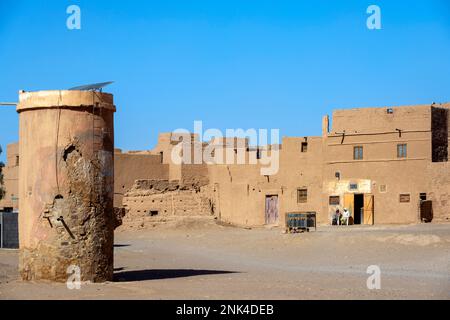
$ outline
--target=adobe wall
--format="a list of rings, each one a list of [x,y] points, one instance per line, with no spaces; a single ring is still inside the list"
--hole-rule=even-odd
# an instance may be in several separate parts
[[[278,225],[284,225],[286,212],[305,212],[316,211],[320,220],[322,209],[322,176],[323,146],[322,137],[284,137],[280,151],[279,173],[269,176],[261,175],[261,164],[251,165],[217,165],[209,166],[211,183],[219,190],[219,216],[221,221],[242,226],[261,226],[265,224],[266,196],[278,196],[278,208],[279,220]],[[306,203],[299,203],[297,199],[297,192],[298,188],[308,188],[308,198]],[[251,158],[255,159],[256,151],[246,152],[245,158],[248,163]],[[302,152],[301,146],[307,140],[308,148],[307,152]]]
[[[335,110],[332,116],[332,128],[330,133],[343,132],[344,130],[348,133],[381,133],[385,131],[395,131],[395,129],[422,131],[430,131],[431,128],[430,105],[418,105],[416,106],[384,107]],[[387,109],[392,109],[393,113],[388,113]]]
[[[132,187],[135,181],[140,179],[159,180],[169,180],[169,164],[162,164],[161,161],[160,156],[146,153],[122,153],[119,151],[115,151],[115,179],[114,183],[115,187],[114,204],[115,207],[120,207],[122,204],[123,195]]]
[[[282,201],[284,210],[280,212],[281,220],[280,226],[285,224],[285,213],[290,212],[316,212],[318,222],[320,223],[325,220],[323,216],[322,200],[323,196],[322,191],[323,169],[322,165],[323,161],[323,141],[321,137],[284,137],[282,141],[282,147],[280,155],[280,169],[278,175],[282,185],[283,190]],[[297,197],[297,189],[307,189],[307,199],[305,203],[299,203]],[[307,143],[307,150],[302,153],[302,143]]]
[[[324,174],[324,192],[331,196],[341,196],[340,209],[344,207],[343,198],[345,193],[372,193],[374,197],[375,214],[374,216],[375,224],[386,223],[414,223],[419,221],[419,194],[427,192],[428,181],[427,166],[431,161],[431,106],[419,106],[414,108],[400,107],[389,108],[393,113],[388,113],[386,108],[357,109],[337,111],[333,113],[333,128],[326,141],[326,154]],[[407,159],[397,158],[397,144],[407,144]],[[363,160],[353,160],[353,154],[354,146],[363,146]],[[328,197],[324,197],[324,206],[328,207],[328,217],[335,211],[336,206],[328,205]],[[400,203],[400,194],[410,194],[410,203]],[[352,190],[347,189],[350,183],[356,183],[360,189]],[[341,181],[337,181],[335,175],[339,171]],[[342,134],[345,129],[345,135]]]
[[[11,208],[14,210],[18,210],[19,202],[18,192],[19,160],[19,143],[12,143],[7,145],[6,152],[7,160],[3,169],[4,183],[4,187],[5,193],[4,197],[0,202],[0,208]]]
[[[172,162],[171,153],[177,142],[172,141],[172,133],[163,133],[158,135],[158,145],[152,150],[148,151],[123,153],[119,150],[116,150],[116,175],[115,179],[116,191],[114,203],[116,207],[126,206],[126,213],[137,218],[141,214],[148,214],[150,209],[145,209],[145,206],[154,208],[156,204],[152,201],[156,197],[158,203],[162,203],[159,209],[154,209],[162,214],[159,217],[174,211],[166,209],[165,205],[172,202],[172,198],[183,197],[177,203],[181,210],[186,210],[184,215],[195,215],[202,214],[202,212],[194,212],[193,208],[200,208],[194,205],[187,199],[190,194],[193,198],[197,198],[193,200],[196,204],[201,199],[189,190],[197,190],[201,187],[208,185],[209,181],[207,165],[203,164],[176,164]],[[167,190],[161,186],[177,186],[177,190]],[[197,135],[191,135],[190,137],[192,144],[196,143]],[[145,197],[141,192],[143,188],[147,188],[145,192]],[[174,216],[178,215],[178,208],[175,213]],[[147,185],[145,181],[152,181]],[[152,184],[152,188],[147,187]]]
[[[180,166],[181,176],[181,180],[182,184],[187,185],[191,185],[204,186],[209,184],[209,175],[208,166],[205,164],[198,164],[184,165],[184,164]]]
[[[450,220],[450,162],[431,163],[427,163],[428,191],[429,189],[428,199],[432,200],[434,221],[441,222]],[[448,134],[448,153],[450,156],[450,104],[445,104],[435,105],[435,107],[445,108],[449,111],[448,126],[447,124]]]
[[[127,227],[144,227],[155,223],[187,217],[196,217],[200,216],[207,217],[212,217],[214,213],[213,194],[214,190],[207,186],[202,187],[182,184],[176,181],[158,180],[137,180],[131,189],[124,195],[123,204],[126,210],[126,214],[123,220],[123,225]]]
[[[425,177],[419,172],[424,170],[418,167],[425,168],[425,162],[421,165],[410,163],[393,162],[390,164],[385,163],[369,164],[354,164],[332,165],[327,168],[325,176],[327,180],[324,184],[324,190],[331,196],[340,196],[340,209],[344,208],[344,193],[367,194],[373,194],[375,210],[374,219],[374,224],[405,223],[413,223],[418,222],[419,196],[421,192],[427,192],[427,183]],[[406,203],[400,203],[400,194],[410,194],[410,202]],[[342,179],[337,182],[334,176],[335,171],[340,171]],[[349,189],[350,183],[356,183],[359,189],[353,190]],[[333,206],[329,206],[329,217],[333,214],[336,208]],[[328,202],[328,197],[323,199]]]
[[[214,212],[222,221],[243,226],[260,226],[265,224],[265,196],[277,195],[279,199],[279,225],[284,225],[285,212],[316,211],[319,223],[329,223],[337,206],[328,204],[330,196],[340,196],[340,210],[344,207],[344,193],[372,193],[375,198],[375,223],[414,223],[418,221],[419,193],[427,193],[428,199],[432,199],[436,222],[448,219],[449,172],[447,163],[431,163],[431,104],[411,107],[390,107],[341,110],[333,111],[332,126],[329,130],[328,116],[323,119],[323,137],[283,137],[280,153],[280,171],[274,176],[261,176],[261,164],[248,164],[256,162],[256,148],[249,147],[248,140],[240,138],[222,139],[215,141],[222,149],[223,155],[222,162],[226,162],[227,152],[234,159],[243,150],[245,164],[240,165],[174,164],[171,158],[172,149],[179,143],[172,140],[172,133],[160,133],[158,143],[154,150],[123,153],[117,150],[115,154],[115,190],[114,205],[118,207],[126,202],[127,208],[135,217],[145,216],[150,207],[155,207],[153,200],[171,203],[173,197],[181,197],[188,215],[204,214],[206,208],[201,206],[200,212],[195,212],[196,204],[206,197],[213,207]],[[122,196],[132,189],[136,180],[156,180],[203,191],[193,193],[189,190],[155,191],[149,196],[128,194],[126,201]],[[407,159],[397,159],[397,144],[407,143]],[[364,146],[364,160],[353,160],[353,150],[354,146]],[[306,203],[298,203],[297,192],[300,188],[309,190]],[[195,148],[205,149],[206,144],[198,142],[198,136],[191,134],[189,143]],[[157,208],[160,216],[173,210],[162,205]],[[14,163],[14,149],[8,147],[8,162]],[[410,202],[400,203],[400,194],[410,194]],[[357,190],[349,190],[349,184],[357,184]],[[302,152],[301,145],[307,142],[307,152]],[[441,108],[449,108],[449,104],[434,106]],[[340,179],[336,178],[336,172],[340,172]]]
[[[172,157],[172,151],[175,146],[184,140],[176,134],[170,132],[168,133],[159,133],[157,145],[151,150],[148,152],[152,154],[160,156],[162,160],[162,163],[167,164],[171,164],[172,162],[171,155]],[[190,133],[190,141],[184,141],[184,142],[193,144],[199,141],[198,135]]]
[[[218,203],[218,215],[221,221],[232,224],[242,226],[260,226],[265,224],[265,199],[267,195],[278,195],[280,200],[283,193],[278,176],[262,176],[260,170],[260,165],[215,165],[209,167],[211,182],[219,192]],[[282,201],[279,201],[280,210],[283,210],[282,205]]]
[[[330,195],[340,195],[340,210],[344,207],[344,193],[369,193],[375,195],[375,223],[413,223],[418,221],[419,213],[419,197],[421,193],[426,193],[433,197],[439,192],[445,200],[446,194],[445,190],[431,191],[428,166],[431,161],[431,105],[412,107],[366,108],[334,111],[330,133],[328,120],[324,118],[323,127],[323,137],[284,137],[280,154],[280,168],[278,174],[271,176],[262,176],[260,170],[262,165],[248,164],[256,159],[256,149],[248,147],[248,140],[238,144],[243,139],[236,139],[231,143],[223,139],[218,143],[223,149],[222,161],[226,161],[227,150],[235,160],[240,147],[244,146],[244,158],[246,164],[214,165],[184,165],[177,168],[175,176],[186,181],[203,181],[214,187],[216,191],[214,202],[217,208],[217,213],[221,221],[243,226],[259,226],[265,224],[265,196],[277,195],[279,199],[279,225],[284,225],[285,212],[294,212],[316,211],[319,223],[329,223],[336,207],[328,203]],[[397,144],[407,143],[407,159],[397,159]],[[353,146],[364,146],[364,160],[353,160]],[[299,203],[296,190],[305,188],[308,192],[307,202]],[[400,203],[400,194],[410,194],[410,202]],[[301,144],[307,142],[307,151],[302,153]],[[357,190],[350,190],[349,185],[357,183]],[[442,173],[431,179],[433,180],[445,173],[445,169],[441,169]],[[441,212],[443,200],[436,212]],[[340,179],[335,178],[336,172],[340,172]],[[437,216],[445,216],[445,213],[437,213]]]
[[[429,163],[427,167],[427,174],[429,178],[429,183],[426,189],[430,192],[427,195],[427,199],[432,200],[433,214],[433,221],[438,222],[450,221],[450,162],[444,162],[440,163]]]

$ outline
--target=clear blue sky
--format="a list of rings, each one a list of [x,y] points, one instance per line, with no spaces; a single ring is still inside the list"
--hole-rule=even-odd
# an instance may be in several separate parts
[[[17,90],[63,89],[82,84],[112,80],[117,81],[107,89],[114,94],[118,110],[115,116],[116,146],[126,150],[149,149],[155,145],[158,132],[165,132],[180,128],[192,129],[194,120],[202,120],[208,128],[280,128],[282,136],[320,135],[321,117],[337,108],[431,103],[450,101],[450,2],[446,0],[301,1],[231,0],[91,1],[34,1],[0,0],[0,101],[17,101]],[[2,107],[0,111],[0,146],[17,140],[18,119],[14,109]],[[382,11],[382,30],[371,31],[366,28],[366,8],[371,4],[379,5]],[[71,31],[66,28],[66,7],[74,3],[81,7],[82,29]]]

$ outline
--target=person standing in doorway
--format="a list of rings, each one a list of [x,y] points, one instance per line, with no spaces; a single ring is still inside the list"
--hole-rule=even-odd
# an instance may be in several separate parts
[[[343,216],[344,222],[344,224],[345,222],[347,226],[349,225],[350,213],[347,208],[344,208]]]
[[[341,214],[339,208],[337,208],[335,214],[336,225],[340,225]]]

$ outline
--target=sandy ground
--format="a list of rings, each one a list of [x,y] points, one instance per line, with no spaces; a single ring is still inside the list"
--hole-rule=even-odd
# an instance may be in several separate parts
[[[221,226],[208,222],[187,221],[176,225],[170,224],[145,230],[118,230],[115,235],[115,281],[101,284],[83,283],[80,290],[68,290],[65,284],[41,283],[27,283],[17,280],[18,251],[14,250],[0,250],[0,299],[450,299],[450,224],[436,224],[401,226],[349,227],[320,226],[316,232],[297,234],[282,234],[281,229],[254,229],[250,230]],[[381,270],[381,290],[368,290],[366,283],[369,276],[366,272],[369,265],[378,265]]]

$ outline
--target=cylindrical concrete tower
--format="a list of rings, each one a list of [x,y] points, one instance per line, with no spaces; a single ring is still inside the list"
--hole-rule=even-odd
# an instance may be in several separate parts
[[[20,255],[19,270],[23,280],[37,280],[44,279],[63,282],[67,280],[71,272],[80,271],[81,281],[99,282],[113,280],[113,233],[114,229],[113,212],[114,147],[113,118],[115,108],[112,94],[89,91],[65,91],[56,91],[20,92],[17,110],[19,114],[19,157],[20,161],[19,178],[19,225]]]

